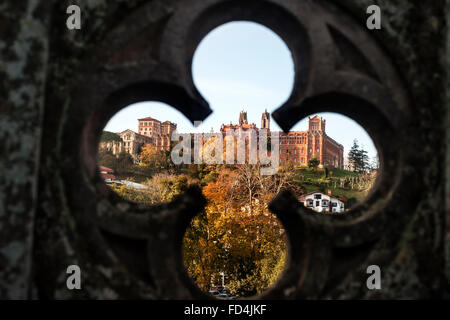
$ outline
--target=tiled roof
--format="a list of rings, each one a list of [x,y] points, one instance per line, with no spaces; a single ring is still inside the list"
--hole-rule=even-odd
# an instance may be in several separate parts
[[[151,120],[155,121],[160,122],[160,121],[151,117],[148,117],[144,118],[138,119],[139,121],[144,120],[151,121]]]
[[[285,136],[290,136],[303,135],[307,134],[307,131],[290,131],[286,133],[284,132],[279,132],[280,137]]]
[[[99,166],[100,171],[108,172],[109,173],[114,172],[114,170],[110,168],[103,166]]]
[[[332,198],[334,198],[342,201],[340,197],[335,195],[330,195],[324,192],[322,192],[318,190],[316,191],[310,192],[306,194],[302,195],[298,198],[303,199],[304,199],[309,196],[314,194],[319,193],[323,195],[328,196]]]
[[[130,129],[126,129],[123,131],[118,133],[118,135],[121,135],[125,133],[126,132],[136,133],[135,134],[137,133]]]
[[[149,136],[137,133],[135,133],[136,136],[145,138],[147,140],[152,140],[152,137],[149,137]]]

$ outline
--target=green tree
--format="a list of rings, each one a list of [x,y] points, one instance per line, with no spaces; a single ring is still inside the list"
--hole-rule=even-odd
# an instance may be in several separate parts
[[[122,140],[119,135],[118,135],[115,133],[107,131],[103,131],[101,136],[101,140],[102,142],[117,141],[122,141]]]
[[[349,163],[353,171],[361,173],[366,171],[369,167],[369,161],[368,152],[361,147],[359,145],[357,139],[355,139],[351,148],[348,154],[348,157]]]
[[[369,168],[370,167],[369,162],[368,152],[365,150],[361,148],[360,150],[360,154],[359,159],[360,159],[359,168],[359,172],[361,173],[366,172]]]
[[[164,190],[163,195],[163,201],[172,201],[174,198],[182,193],[187,190],[188,186],[188,180],[186,176],[184,175],[181,175],[177,176],[173,177],[175,178],[165,180],[161,182]]]
[[[141,148],[140,157],[141,162],[149,167],[154,168],[156,172],[163,169],[167,169],[172,168],[173,164],[170,158],[170,152],[159,150],[155,147],[149,144],[146,144]]]
[[[117,165],[115,170],[120,174],[126,173],[130,171],[132,169],[134,162],[132,156],[128,153],[124,151],[120,152],[117,159]]]
[[[358,141],[355,139],[354,138],[353,144],[348,154],[348,160],[349,164],[353,171],[357,171],[357,168],[359,159],[359,148]]]
[[[319,167],[320,161],[320,160],[314,157],[315,158],[311,158],[308,162],[308,167],[310,168],[317,169],[318,165]]]
[[[107,167],[113,169],[115,172],[117,168],[117,160],[116,156],[113,155],[111,151],[101,151],[99,154],[99,162],[98,160],[99,165]]]

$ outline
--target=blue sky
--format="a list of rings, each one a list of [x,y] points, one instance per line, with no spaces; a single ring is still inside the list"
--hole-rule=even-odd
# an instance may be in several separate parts
[[[294,70],[292,57],[285,43],[271,30],[261,25],[251,22],[231,22],[218,27],[209,33],[198,46],[193,59],[192,68],[193,79],[198,90],[209,103],[213,112],[200,127],[194,128],[184,116],[173,108],[165,104],[157,102],[143,102],[132,105],[116,114],[108,123],[105,130],[117,132],[127,129],[137,130],[137,119],[143,117],[150,116],[162,121],[169,120],[178,124],[178,132],[209,132],[212,128],[217,132],[222,123],[237,123],[239,114],[243,109],[247,111],[249,122],[260,126],[261,114],[266,108],[270,112],[282,105],[288,98],[293,88]],[[357,123],[347,117],[332,113],[322,113],[318,115],[327,119],[326,130],[328,135],[344,145],[344,153],[347,154],[355,138],[360,142],[369,153],[371,159],[377,154],[370,137]],[[306,130],[307,124],[306,118],[298,123],[292,130]],[[271,119],[271,130],[280,130],[273,119]]]

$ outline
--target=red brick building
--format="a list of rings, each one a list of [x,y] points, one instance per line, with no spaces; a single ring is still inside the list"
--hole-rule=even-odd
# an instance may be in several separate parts
[[[279,152],[281,164],[291,162],[296,165],[307,165],[309,160],[313,158],[318,158],[321,166],[343,168],[344,162],[344,150],[343,146],[327,135],[325,130],[326,120],[316,116],[308,119],[308,131],[291,131],[287,133],[279,132]],[[229,130],[237,130],[241,128],[245,131],[250,129],[259,130],[255,124],[249,124],[247,118],[247,113],[243,110],[239,116],[239,124],[223,124],[220,131],[224,134]],[[270,114],[266,111],[262,114],[261,123],[261,129],[267,129],[270,137]]]
[[[321,166],[343,168],[343,146],[328,136],[325,130],[326,121],[318,116],[308,119],[308,131],[303,131],[279,132],[279,149],[280,165],[289,162],[295,165],[308,165],[308,161],[313,158],[318,158]],[[159,150],[170,151],[171,143],[171,133],[176,130],[177,125],[169,121],[162,122],[151,117],[138,119],[138,133],[128,130],[118,133],[122,139],[123,143],[120,143],[120,147],[117,152],[124,151],[129,152],[138,163],[138,151],[141,146],[145,144],[150,144],[154,146]],[[257,135],[261,129],[267,130],[267,135],[271,136],[270,127],[270,114],[266,111],[262,114],[261,121],[261,128],[257,128],[256,123],[249,124],[246,111],[242,111],[239,115],[239,124],[222,124],[220,131],[225,137],[227,131],[231,130],[235,131],[241,129],[245,131],[254,129]],[[248,139],[245,144],[248,145]]]
[[[327,121],[317,116],[308,118],[308,131],[292,131],[288,133],[280,132],[280,159],[282,163],[288,161],[290,161],[298,165],[307,165],[309,160],[313,158],[319,159],[321,165],[339,168],[343,168],[344,162],[344,150],[343,146],[327,135],[325,130],[326,122]]]
[[[153,144],[158,150],[170,151],[171,140],[171,136],[172,132],[176,130],[177,126],[176,124],[169,121],[162,122],[158,120],[151,117],[145,117],[147,118],[138,119],[138,133],[152,138]]]

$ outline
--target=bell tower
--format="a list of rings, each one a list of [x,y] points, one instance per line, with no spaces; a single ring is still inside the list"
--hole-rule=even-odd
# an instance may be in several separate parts
[[[321,118],[316,115],[312,118],[308,118],[308,131],[317,131],[325,133],[325,130],[326,120]]]
[[[265,129],[269,131],[270,129],[270,114],[269,114],[266,109],[265,112],[262,113],[261,122],[261,129]]]
[[[243,110],[243,111],[240,112],[239,119],[239,125],[248,124],[247,116],[247,112]]]

